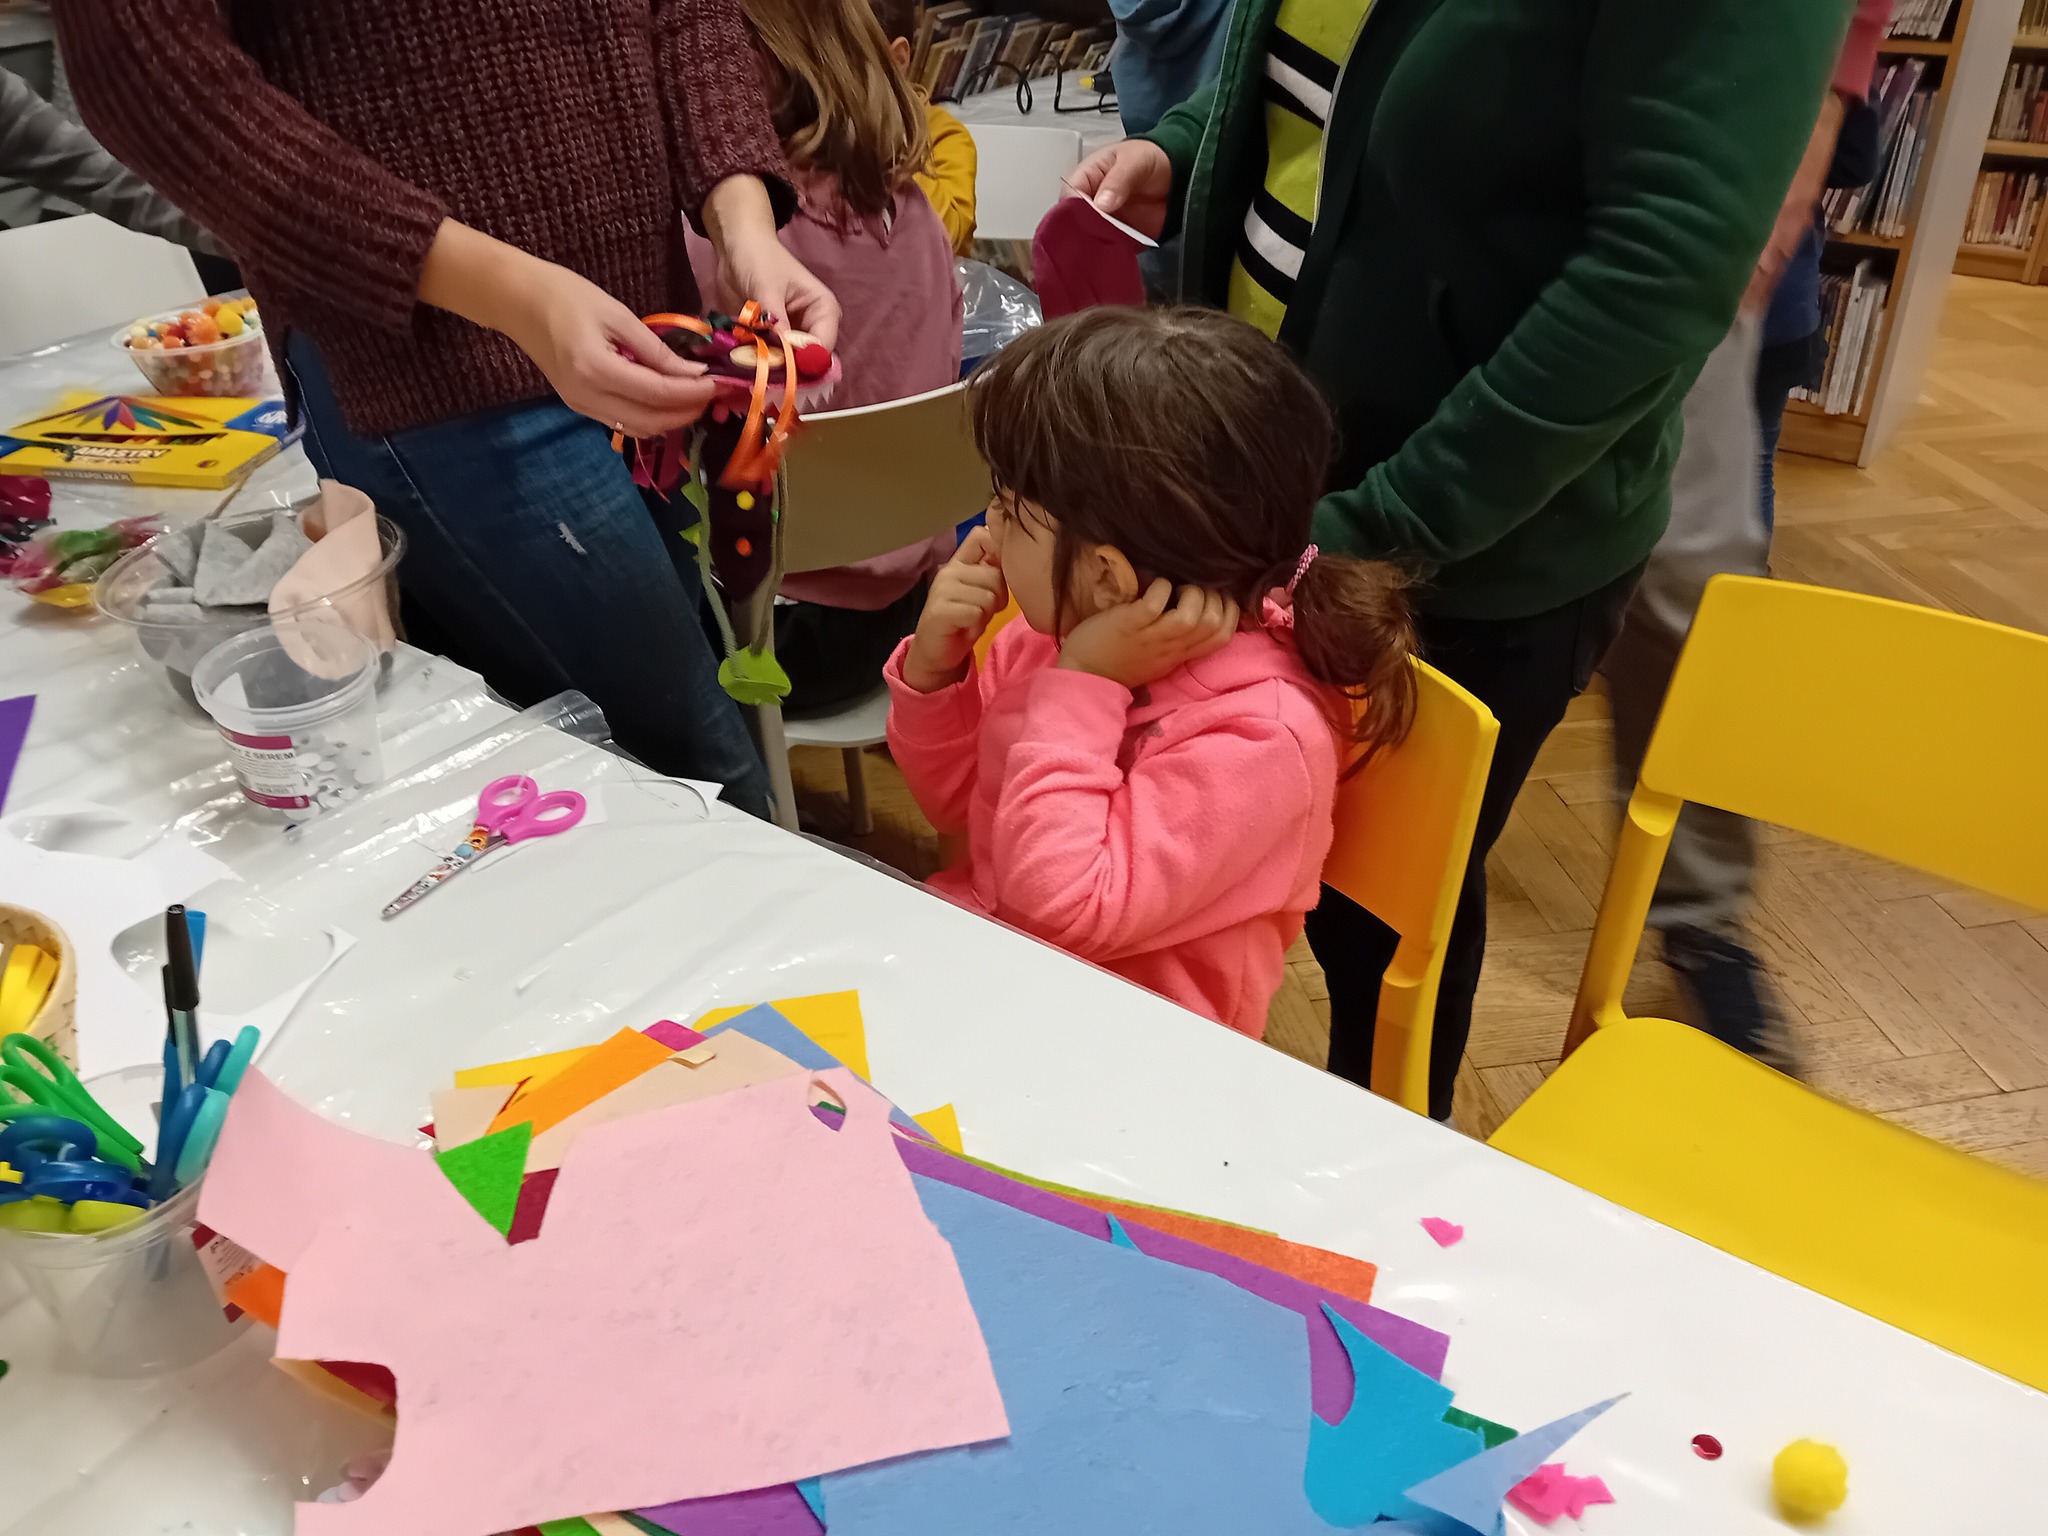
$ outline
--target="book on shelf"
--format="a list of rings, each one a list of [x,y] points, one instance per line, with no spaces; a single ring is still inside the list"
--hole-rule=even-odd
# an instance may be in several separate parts
[[[1817,406],[1827,415],[1856,415],[1866,408],[1879,354],[1890,283],[1867,258],[1847,274],[1824,273],[1821,282],[1821,308],[1829,349],[1824,375],[1817,388],[1793,390],[1795,396]]]
[[[1887,32],[1888,37],[1930,40],[1941,39],[1947,30],[1957,0],[1899,0]]]
[[[2018,24],[2018,31],[2023,34],[2048,34],[2048,0],[2025,0]]]
[[[1039,78],[1106,58],[1115,31],[1112,24],[1080,26],[1029,11],[1003,12],[990,10],[972,0],[951,0],[924,9],[914,43],[910,77],[934,101],[950,100],[985,89],[1013,84],[1021,77]]]
[[[2039,225],[2044,198],[2048,198],[2048,172],[2036,171],[2015,172],[1986,170],[1978,176],[1963,235],[1966,244],[2006,247],[2021,253],[2030,250]]]
[[[1830,189],[1823,197],[1823,212],[1829,232],[1838,235],[1870,233],[1889,238],[1902,238],[1907,230],[1922,161],[1930,138],[1930,121],[1937,87],[1928,80],[1927,60],[1909,57],[1883,67],[1874,85],[1871,100],[1878,117],[1879,166],[1875,177],[1862,187]]]
[[[1993,140],[2048,143],[2048,62],[2024,63],[2015,61],[2008,68],[1993,117],[1991,135]]]

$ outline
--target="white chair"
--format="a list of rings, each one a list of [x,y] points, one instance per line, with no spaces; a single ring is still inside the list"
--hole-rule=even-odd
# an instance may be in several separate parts
[[[990,475],[974,441],[965,382],[930,393],[866,407],[807,416],[785,450],[782,497],[784,567],[789,572],[849,565],[928,540],[984,510],[990,494]],[[855,831],[870,831],[860,751],[885,739],[888,691],[879,686],[874,693],[835,715],[785,722],[777,705],[758,709],[762,749],[771,773],[777,822],[794,831],[797,817],[787,753],[790,745],[823,745],[842,750]]]
[[[142,316],[191,304],[207,296],[188,251],[154,236],[134,233],[96,215],[84,214],[0,232],[0,356],[32,350],[85,332],[112,327]]]
[[[977,155],[976,190],[976,238],[996,240],[1031,240],[1041,220],[1063,194],[1063,184],[1082,158],[1083,141],[1079,132],[1071,129],[969,124]]]

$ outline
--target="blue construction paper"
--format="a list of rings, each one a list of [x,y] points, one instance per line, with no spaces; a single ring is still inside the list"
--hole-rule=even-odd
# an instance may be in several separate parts
[[[844,1065],[768,1004],[760,1004],[704,1032],[708,1038],[730,1030],[735,1030],[776,1051],[808,1070],[823,1071]],[[930,1139],[908,1114],[891,1104],[890,1121],[925,1139]]]
[[[28,731],[36,700],[34,695],[23,695],[0,701],[0,811],[4,811],[8,792]]]
[[[1330,1525],[1348,1529],[1382,1519],[1411,1519],[1423,1513],[1402,1494],[1409,1486],[1457,1464],[1485,1447],[1480,1433],[1443,1422],[1443,1415],[1454,1393],[1375,1343],[1339,1312],[1324,1308],[1350,1359],[1356,1380],[1351,1407],[1341,1422],[1332,1425],[1318,1417],[1311,1419],[1305,1487],[1310,1506]]]
[[[817,1478],[797,1480],[794,1486],[823,1528],[826,1523],[824,1493],[821,1479]]]
[[[1109,1231],[1109,1240],[1113,1245],[1137,1251],[1138,1246],[1115,1214],[1106,1212]]]
[[[973,1533],[977,1536],[1042,1536],[1051,1532],[1171,1533],[1190,1536],[1330,1536],[1302,1492],[1310,1415],[1308,1347],[1298,1315],[1206,1274],[1163,1263],[932,1179],[914,1176],[924,1208],[953,1249],[984,1334],[1012,1428],[1006,1440],[883,1463],[826,1477],[831,1536],[902,1536],[906,1533]]]
[[[1417,1504],[1447,1516],[1482,1536],[1490,1536],[1502,1526],[1501,1512],[1509,1490],[1533,1474],[1586,1425],[1622,1400],[1623,1394],[1518,1436],[1406,1489],[1407,1495]]]

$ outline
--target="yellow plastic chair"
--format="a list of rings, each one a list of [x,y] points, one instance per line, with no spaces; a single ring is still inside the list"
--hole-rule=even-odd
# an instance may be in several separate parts
[[[2048,904],[2048,637],[1952,614],[1843,591],[1723,575],[1709,583],[1671,684],[1625,817],[1568,1031],[1566,1052],[1626,1017],[1621,1001],[1680,806],[1690,800],[1830,840],[2038,909]]]
[[[1417,711],[1412,731],[1399,746],[1382,752],[1339,787],[1332,849],[1322,879],[1399,933],[1399,947],[1383,978],[1376,1021],[1371,1081],[1373,1092],[1426,1115],[1433,1019],[1444,956],[1499,728],[1494,715],[1479,699],[1434,668],[1417,661]]]
[[[1490,1145],[1616,1203],[2020,1381],[2048,1391],[2048,1184],[2033,1180],[1830,1100],[1696,1030],[1661,1019],[1633,1019],[1598,1030],[1495,1132]]]

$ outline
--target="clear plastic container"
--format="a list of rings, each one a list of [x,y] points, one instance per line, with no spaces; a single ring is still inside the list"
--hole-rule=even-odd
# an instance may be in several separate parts
[[[246,800],[282,821],[301,822],[357,799],[383,777],[375,690],[380,658],[375,646],[330,612],[240,634],[202,657],[191,675],[195,697],[218,726]],[[317,670],[301,663],[317,657]]]
[[[155,395],[266,398],[273,394],[267,371],[268,352],[260,320],[239,334],[216,342],[173,349],[138,349],[128,345],[128,331],[117,332],[112,343],[136,364]],[[175,320],[199,307],[192,306],[146,317],[137,324]]]
[[[176,700],[196,715],[203,714],[192,691],[191,674],[199,659],[232,637],[273,622],[266,605],[197,608],[197,615],[170,619],[152,613],[145,599],[158,588],[183,586],[182,578],[161,558],[154,541],[120,558],[97,583],[92,597],[98,611],[132,629],[146,662]],[[278,621],[307,620],[324,613],[341,613],[359,630],[373,628],[391,634],[397,609],[396,568],[406,549],[403,532],[387,518],[376,517],[381,553],[376,569],[350,585],[276,615]],[[253,548],[267,536],[278,510],[261,509],[227,514],[215,520]],[[319,532],[303,514],[300,523],[310,538]],[[365,618],[381,619],[381,623],[365,624]]]
[[[98,1234],[43,1233],[0,1229],[0,1263],[10,1264],[54,1323],[61,1342],[87,1372],[101,1377],[137,1377],[177,1370],[213,1354],[236,1337],[243,1323],[228,1321],[197,1254],[192,1234],[203,1177],[129,1225]]]

